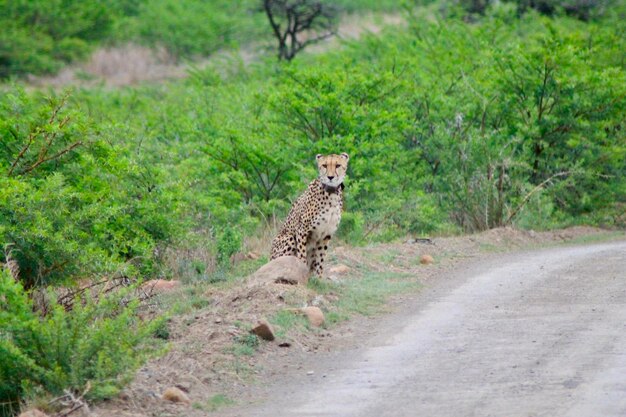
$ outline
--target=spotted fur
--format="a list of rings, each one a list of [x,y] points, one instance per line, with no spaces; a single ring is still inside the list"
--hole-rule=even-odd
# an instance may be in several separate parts
[[[310,273],[322,277],[324,258],[329,243],[339,224],[343,207],[343,184],[348,164],[349,157],[345,152],[340,155],[316,155],[319,174],[318,178],[311,182],[306,190],[294,203],[281,230],[272,242],[271,259],[291,255],[296,256],[308,265]]]

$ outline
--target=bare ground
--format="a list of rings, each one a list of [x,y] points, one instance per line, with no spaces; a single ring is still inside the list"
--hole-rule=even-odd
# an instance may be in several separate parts
[[[286,328],[274,342],[262,342],[253,356],[237,354],[232,348],[234,338],[246,336],[248,328],[260,318],[270,317],[278,311],[318,303],[327,314],[335,311],[340,300],[331,293],[321,299],[313,289],[283,285],[253,286],[242,280],[227,287],[206,286],[202,296],[209,305],[190,314],[174,318],[171,324],[171,348],[167,354],[150,362],[137,373],[135,379],[118,399],[101,404],[91,412],[93,416],[205,416],[218,409],[213,415],[247,415],[252,407],[271,394],[262,389],[272,381],[287,385],[294,375],[302,377],[319,357],[352,350],[372,334],[372,325],[380,319],[359,316],[321,329]],[[352,269],[346,276],[330,278],[337,280],[358,280],[369,271],[384,271],[409,275],[426,288],[448,278],[452,272],[494,258],[490,263],[499,262],[496,253],[524,248],[559,244],[565,242],[603,240],[616,237],[616,233],[583,227],[551,232],[529,232],[503,228],[465,237],[435,238],[428,242],[377,245],[360,248],[335,247],[331,252],[331,263],[348,265]],[[169,386],[178,386],[187,391],[194,406],[177,405],[160,399],[161,393]],[[389,312],[407,309],[407,303],[422,294],[411,292],[391,296],[384,305]],[[216,398],[229,398],[245,411],[241,414],[231,410],[218,408]],[[436,260],[432,266],[419,265],[419,257],[428,253]],[[190,288],[182,288],[179,295],[183,296]],[[279,347],[287,341],[290,347]]]

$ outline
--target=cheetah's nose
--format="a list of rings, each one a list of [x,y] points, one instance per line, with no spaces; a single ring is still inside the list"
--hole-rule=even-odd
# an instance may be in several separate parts
[[[329,181],[330,180],[333,180],[334,176],[328,176]]]

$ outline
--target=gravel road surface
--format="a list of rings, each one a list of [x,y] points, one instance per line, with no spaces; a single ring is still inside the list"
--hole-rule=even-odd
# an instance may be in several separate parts
[[[427,284],[423,292],[395,314],[372,322],[359,347],[334,353],[315,355],[302,368],[276,380],[265,389],[264,400],[248,408],[231,410],[226,414],[240,416],[334,416],[409,417],[470,416],[535,417],[546,416],[597,417],[626,416],[626,241],[546,249],[489,257]]]

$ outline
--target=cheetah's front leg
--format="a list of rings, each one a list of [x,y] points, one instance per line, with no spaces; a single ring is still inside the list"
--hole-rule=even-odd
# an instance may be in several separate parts
[[[331,238],[330,236],[326,236],[324,239],[318,242],[313,253],[313,262],[311,266],[312,272],[320,278],[323,276],[323,267],[324,259],[326,252],[328,248],[328,244]]]
[[[300,232],[296,234],[295,238],[296,242],[295,252],[295,256],[307,265],[307,240],[308,234]]]

